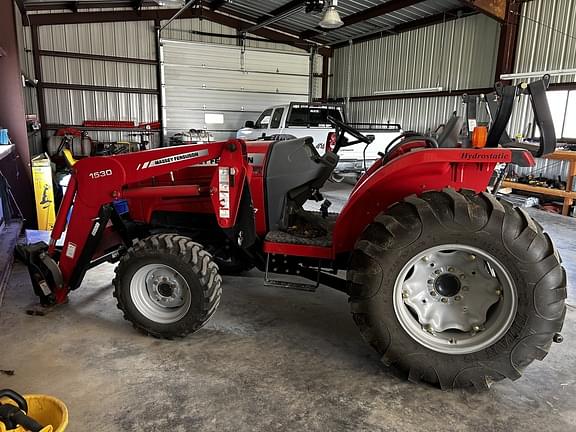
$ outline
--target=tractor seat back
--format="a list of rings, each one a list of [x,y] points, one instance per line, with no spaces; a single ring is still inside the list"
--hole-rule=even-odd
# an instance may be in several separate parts
[[[463,121],[462,117],[458,116],[454,113],[444,127],[440,135],[437,140],[438,147],[443,148],[454,148],[458,147],[459,136],[463,126]]]
[[[269,230],[287,229],[288,217],[291,209],[297,208],[310,198],[313,190],[319,188],[318,184],[324,179],[328,179],[338,161],[336,156],[334,160],[321,157],[313,145],[313,139],[310,137],[273,142],[270,146],[265,169],[265,191],[267,210],[267,217]]]

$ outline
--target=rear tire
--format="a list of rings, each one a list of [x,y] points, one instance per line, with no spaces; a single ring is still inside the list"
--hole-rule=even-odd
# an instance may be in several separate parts
[[[119,309],[123,311],[125,319],[131,321],[136,328],[155,337],[171,339],[177,337],[183,337],[201,328],[212,316],[220,303],[221,293],[221,279],[217,266],[209,253],[203,250],[202,246],[183,236],[172,234],[160,234],[151,236],[140,241],[128,250],[117,267],[114,282],[114,295],[117,299]]]
[[[526,367],[536,359],[541,360],[547,355],[555,334],[561,330],[565,314],[566,278],[559,256],[547,234],[522,210],[495,199],[492,195],[447,189],[442,192],[427,192],[418,197],[412,196],[381,214],[366,229],[357,243],[348,274],[351,296],[350,300],[353,317],[363,336],[381,355],[382,362],[397,369],[411,381],[424,381],[445,389],[474,386],[479,390],[488,388],[491,383],[505,378],[518,379]],[[466,256],[480,265],[478,274],[473,264],[466,264]],[[476,295],[465,309],[466,295]],[[476,313],[479,322],[471,321],[469,313]]]

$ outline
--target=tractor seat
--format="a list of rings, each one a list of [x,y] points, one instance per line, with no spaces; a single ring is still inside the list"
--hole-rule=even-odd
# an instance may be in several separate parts
[[[321,157],[312,144],[312,137],[301,138],[274,142],[270,147],[265,169],[265,189],[268,225],[270,230],[287,229],[289,225],[289,216],[300,208],[308,199],[312,198],[312,192],[320,188],[329,177],[338,162],[337,156],[331,157],[331,153]]]
[[[463,126],[464,121],[461,116],[457,116],[455,112],[443,128],[441,133],[437,140],[438,146],[440,148],[454,148],[458,147],[459,136]]]

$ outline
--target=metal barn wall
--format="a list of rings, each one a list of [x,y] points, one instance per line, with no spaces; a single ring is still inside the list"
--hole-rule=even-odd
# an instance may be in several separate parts
[[[576,69],[576,43],[574,39],[576,32],[576,2],[572,0],[536,0],[522,4],[522,15],[520,23],[517,53],[515,64],[514,73],[519,73],[571,69]],[[509,128],[512,135],[523,134],[526,129],[534,120],[532,110],[526,98],[514,111]],[[556,83],[576,83],[576,75],[553,76],[551,82]]]
[[[155,31],[153,21],[125,22],[40,26],[38,30],[40,50],[122,57],[149,60],[156,60]],[[137,123],[155,121],[159,119],[157,95],[140,93],[62,89],[48,88],[43,90],[46,109],[46,124],[80,125],[85,120],[132,120]],[[41,56],[41,67],[44,83],[121,87],[157,90],[156,65],[46,56]],[[237,36],[236,30],[207,20],[193,19],[177,19],[163,31],[163,37],[179,40],[203,42],[211,44],[236,45],[237,39],[229,36]],[[283,44],[260,40],[247,40],[246,47],[263,48],[284,53],[306,53],[303,50]],[[120,140],[135,140],[127,132],[91,131],[90,135],[96,139],[105,141]],[[33,60],[30,27],[25,27],[23,31],[24,44],[30,51],[25,56],[33,77]],[[321,85],[318,77],[314,87],[319,95]],[[222,36],[201,35],[197,33],[214,33]],[[321,72],[321,62],[317,63],[316,71]],[[42,13],[56,13],[69,11],[46,11]],[[30,99],[31,111],[34,102]]]
[[[58,25],[38,27],[39,49],[46,51],[55,51],[150,60],[155,60],[154,23],[150,21],[133,22]],[[158,119],[157,96],[153,94],[138,94],[125,92],[96,91],[46,88],[44,92],[46,119],[47,124],[81,125],[84,120],[124,120],[139,123],[152,122]],[[156,91],[156,74],[154,65],[46,56],[41,56],[42,80],[47,83],[139,88]],[[113,132],[91,131],[90,135],[97,140],[135,140],[126,132]]]
[[[330,87],[330,97],[339,98],[373,96],[375,92],[437,87],[452,90],[489,87],[493,84],[500,29],[496,21],[480,14],[395,35],[369,41],[337,49],[332,62],[333,76]],[[422,130],[435,127],[447,119],[451,111],[461,108],[457,97],[386,100],[374,101],[351,101],[349,105],[350,120],[354,121],[373,122],[391,121],[401,123],[405,129]]]
[[[31,36],[30,27],[23,27],[22,16],[19,11],[18,7],[15,3],[15,16],[20,65],[23,76],[28,80],[34,80],[35,78],[32,49]],[[23,89],[25,111],[27,115],[38,115],[38,108],[36,88],[28,84]],[[31,158],[43,152],[40,131],[28,132],[28,140]]]
[[[572,0],[533,0],[522,5],[517,52],[514,73],[520,73],[569,69],[576,69],[576,43],[573,38],[576,33],[576,2]],[[533,112],[528,98],[522,98],[521,102],[515,107],[508,130],[512,136],[519,135],[526,136],[526,131],[531,129],[534,119]],[[569,167],[567,162],[539,159],[535,168],[518,168],[517,172],[524,175],[529,174],[551,178],[559,177],[566,179]],[[576,83],[576,75],[552,76],[551,83]],[[515,82],[536,80],[524,78]]]

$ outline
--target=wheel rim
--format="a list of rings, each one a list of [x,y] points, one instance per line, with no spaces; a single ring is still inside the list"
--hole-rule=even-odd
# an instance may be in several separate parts
[[[483,250],[465,245],[448,244],[430,248],[419,253],[404,266],[396,280],[394,288],[394,308],[397,318],[404,329],[415,341],[432,350],[448,354],[467,354],[480,351],[494,344],[507,332],[515,318],[517,307],[517,292],[509,272],[505,268],[495,257]]]
[[[130,293],[133,302],[138,311],[148,319],[157,323],[168,324],[176,322],[184,317],[190,308],[191,302],[191,293],[189,285],[180,273],[171,267],[163,264],[149,264],[137,269],[130,282]]]

